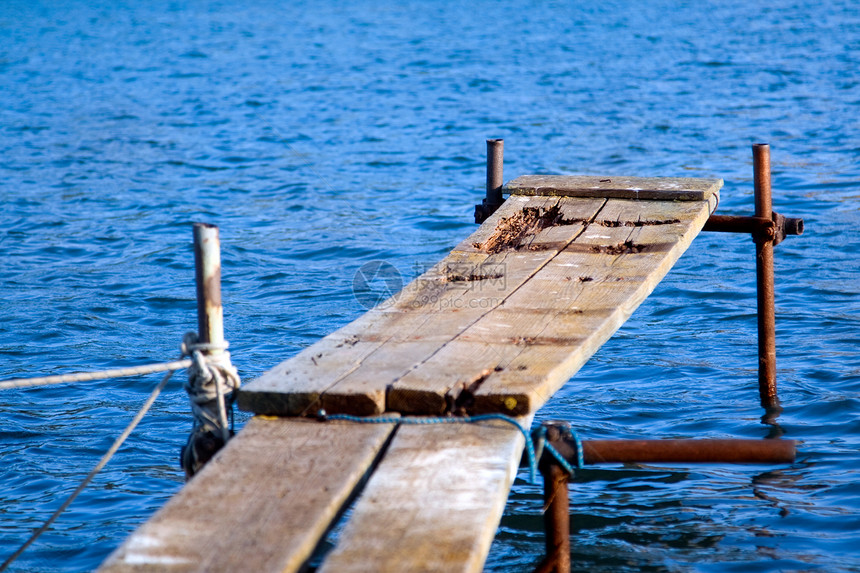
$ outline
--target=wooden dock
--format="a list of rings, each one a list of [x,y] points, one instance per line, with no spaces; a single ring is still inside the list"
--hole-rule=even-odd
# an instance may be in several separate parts
[[[307,419],[321,411],[359,416],[456,416],[495,413],[516,417],[527,427],[533,415],[629,317],[676,262],[716,208],[721,180],[701,179],[525,176],[508,183],[509,199],[487,221],[440,262],[386,302],[261,376],[240,391],[239,407],[259,414],[196,476],[112,555],[99,571],[301,571],[326,532],[355,497],[355,504],[333,550],[324,558],[320,571],[481,571],[498,524],[525,444],[521,431],[503,420],[466,424],[412,425]]]

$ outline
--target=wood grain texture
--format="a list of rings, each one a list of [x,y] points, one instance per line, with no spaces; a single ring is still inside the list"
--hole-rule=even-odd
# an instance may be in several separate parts
[[[542,266],[523,265],[533,273],[496,306],[422,364],[396,381],[389,391],[388,408],[405,413],[438,413],[451,410],[468,413],[501,412],[519,416],[534,411],[547,401],[624,322],[658,283],[700,230],[716,201],[685,202],[609,200],[587,227]],[[522,271],[515,264],[507,270],[512,276]],[[540,244],[540,233],[533,244]]]
[[[282,363],[242,388],[238,397],[239,408],[259,413],[278,415],[304,415],[324,407],[329,413],[347,413],[359,415],[377,415],[387,410],[387,393],[402,376],[418,368],[448,342],[498,305],[584,228],[581,223],[546,229],[528,238],[528,248],[491,254],[478,248],[505,219],[528,210],[544,212],[555,208],[561,216],[577,221],[590,219],[606,202],[600,199],[574,200],[562,198],[520,197],[506,203],[481,227],[445,258],[404,288],[401,292],[355,321]]]
[[[513,195],[621,198],[623,199],[700,201],[709,199],[722,187],[723,181],[719,179],[681,178],[652,178],[609,176],[566,176],[544,175],[525,175],[517,178],[507,184],[504,191]]]
[[[424,426],[400,426],[392,443],[354,508],[352,514],[335,547],[322,564],[320,573],[349,572],[401,573],[406,572],[474,572],[481,571],[503,512],[508,493],[516,473],[524,443],[520,430],[503,422]],[[523,419],[522,423],[528,428],[531,419]]]
[[[610,200],[596,220],[614,222],[611,226],[594,224],[548,264],[536,278],[506,301],[505,310],[514,331],[528,342],[512,364],[500,364],[473,392],[469,413],[502,412],[517,415],[535,410],[548,400],[606,341],[630,316],[654,289],[697,235],[715,206],[715,200],[684,203]],[[636,226],[624,222],[658,221],[662,223]]]
[[[178,572],[224,572],[247,571],[280,573],[299,570],[375,460],[393,430],[393,424],[353,424],[341,422],[253,418],[216,457],[158,512],[127,539],[98,570],[103,573]]]
[[[520,416],[538,409],[617,330],[664,276],[700,230],[717,203],[719,180],[625,178],[622,182],[630,192],[700,193],[704,200],[639,200],[591,197],[512,196],[487,222],[442,260],[385,303],[244,387],[239,396],[239,408],[283,415],[302,415],[318,409],[362,415],[376,415],[388,411],[418,414],[500,412]],[[594,178],[560,178],[560,188],[585,188]]]

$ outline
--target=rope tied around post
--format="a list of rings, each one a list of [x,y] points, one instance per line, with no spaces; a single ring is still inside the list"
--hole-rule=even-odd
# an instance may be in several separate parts
[[[188,333],[183,342],[183,353],[191,357],[192,362],[186,387],[190,399],[194,424],[187,443],[181,453],[181,462],[188,480],[223,447],[233,433],[228,424],[227,413],[231,413],[235,392],[239,385],[239,377],[231,363],[224,335],[223,312],[221,294],[221,264],[219,231],[217,226],[205,223],[195,223],[193,227],[196,293],[197,297],[198,334]]]
[[[193,417],[192,431],[186,445],[182,450],[182,465],[188,477],[193,475],[233,436],[233,404],[241,381],[237,370],[231,363],[227,342],[219,343],[200,343],[196,333],[190,332],[184,336],[181,347],[182,355],[191,357],[191,364],[187,369],[188,376],[184,387],[188,395]],[[213,350],[219,351],[214,353],[208,353]]]
[[[548,421],[535,428],[532,434],[537,452],[539,467],[543,478],[544,500],[543,517],[546,534],[546,557],[534,571],[545,572],[565,573],[570,571],[570,538],[568,481],[575,475],[575,469],[581,469],[585,462],[582,442],[576,432],[572,430],[569,423],[561,421]],[[551,443],[561,441],[574,444],[574,456],[569,462]]]
[[[569,424],[562,422],[545,422],[532,431],[532,438],[534,442],[535,457],[539,464],[544,452],[550,455],[560,467],[572,477],[575,475],[575,470],[583,468],[585,464],[584,457],[584,452],[582,442],[577,433],[570,428]],[[576,466],[571,465],[566,458],[551,445],[547,438],[547,434],[550,429],[559,433],[558,437],[567,441],[571,441],[575,444],[576,462]]]

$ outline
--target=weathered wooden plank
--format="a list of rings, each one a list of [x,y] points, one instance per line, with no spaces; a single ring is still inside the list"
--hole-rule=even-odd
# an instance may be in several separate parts
[[[601,197],[606,198],[698,201],[710,199],[722,186],[723,182],[719,179],[685,178],[652,178],[609,176],[573,176],[527,175],[516,178],[505,186],[505,191],[514,195],[558,196],[579,197]]]
[[[375,415],[386,411],[386,393],[400,377],[415,369],[529,279],[535,271],[583,230],[582,221],[590,220],[606,202],[600,199],[574,200],[563,198],[519,197],[508,202],[483,226],[444,259],[390,299],[355,322],[330,335],[243,387],[239,394],[238,403],[241,409],[262,413],[284,415],[302,415],[324,407],[329,413],[340,412],[362,415]],[[514,238],[497,232],[504,220],[526,214],[550,213],[574,223],[544,228],[539,216],[532,217],[533,233]],[[505,240],[523,241],[523,249],[504,249],[500,252],[479,248],[495,235],[496,244]]]
[[[475,252],[455,251],[438,265],[435,272],[420,280],[417,292],[431,293],[430,309],[422,298],[422,312],[434,315],[409,334],[409,339],[422,342],[390,341],[363,360],[359,366],[345,375],[324,393],[322,400],[326,411],[359,413],[354,405],[369,395],[376,396],[379,409],[368,413],[378,414],[385,410],[439,414],[445,410],[445,398],[450,389],[438,375],[438,353],[451,358],[442,365],[454,375],[456,363],[468,384],[477,377],[474,363],[468,364],[468,354],[460,356],[447,350],[447,346],[473,324],[502,303],[504,299],[530,280],[539,269],[584,230],[583,221],[590,221],[603,205],[604,200],[549,199],[536,206],[530,197],[525,201],[520,198],[512,203],[508,216],[500,219],[495,231],[481,241],[471,242]],[[432,380],[434,395],[425,394],[427,401],[421,401],[422,395],[412,393],[408,378],[418,372],[422,373],[422,380]],[[505,226],[506,218],[524,218],[525,232],[519,224]],[[439,340],[438,332],[449,334],[447,340]],[[414,304],[408,303],[403,308],[414,308]],[[440,284],[431,282],[441,276]],[[479,267],[474,260],[483,260]],[[566,220],[572,224],[558,224]],[[418,401],[403,399],[408,396]],[[463,265],[464,256],[469,262]]]
[[[506,202],[491,216],[471,234],[456,246],[452,251],[471,252],[482,252],[473,245],[482,243],[493,234],[502,222],[523,209],[548,209],[558,204],[558,199],[554,197],[539,197],[535,196],[529,197],[523,196],[512,202]]]
[[[709,202],[634,201],[610,199],[589,226],[543,266],[529,266],[533,274],[505,299],[423,363],[421,368],[412,369],[391,386],[388,396],[388,409],[408,413],[441,413],[452,408],[473,412],[499,411],[519,415],[536,410],[602,345],[652,290],[703,225],[709,211]]]
[[[481,228],[440,262],[384,304],[246,386],[239,396],[240,408],[293,416],[318,409],[372,416],[388,410],[430,415],[456,409],[524,414],[541,405],[612,334],[657,284],[699,231],[717,202],[720,180],[622,178],[626,190],[635,195],[644,190],[661,199],[684,193],[686,201],[610,199],[587,197],[542,197],[513,195]],[[587,189],[602,185],[601,192],[614,193],[608,182],[587,178],[548,179],[562,189]],[[689,200],[693,191],[706,199]]]
[[[224,572],[247,571],[280,573],[299,570],[375,460],[394,428],[393,424],[353,424],[341,422],[254,418],[176,495],[117,549],[99,570],[104,573],[147,572]]]
[[[472,286],[468,281],[448,281],[449,269],[475,269],[477,273],[483,271],[482,263],[488,259],[487,253],[478,253],[474,248],[467,252],[455,251],[406,287],[399,293],[348,325],[331,334],[247,384],[239,392],[237,402],[240,409],[262,414],[291,415],[304,415],[323,407],[322,394],[332,387],[347,374],[354,371],[375,351],[393,337],[415,341],[427,340],[427,328],[422,336],[410,336],[416,327],[429,319],[416,314],[433,314],[439,309],[456,309],[464,291]],[[335,398],[330,406],[336,409],[337,404],[343,402],[350,404],[345,412],[366,415],[383,412],[385,408],[385,382],[358,394],[350,393],[341,399]],[[551,202],[556,203],[557,199],[534,197],[515,203],[540,208]],[[457,333],[433,328],[433,334],[448,340]],[[482,226],[470,237],[473,241],[483,240],[486,230]],[[505,216],[505,209],[500,209],[487,223],[492,224]]]
[[[570,278],[562,291],[544,297],[532,296],[526,289],[514,294],[505,304],[506,314],[521,336],[534,341],[516,359],[528,368],[514,366],[490,373],[472,393],[470,413],[495,412],[519,413],[533,411],[549,399],[629,317],[668,272],[698,233],[715,206],[716,200],[691,203],[680,210],[666,202],[648,203],[640,221],[663,221],[659,224],[604,226],[592,233],[586,232],[543,269],[541,276],[552,277],[547,283],[529,282],[530,289],[547,292],[561,275]],[[602,219],[632,209],[628,201],[610,200],[598,220],[620,221],[625,219]],[[567,355],[563,357],[543,345],[541,341],[551,345],[566,343]],[[547,310],[537,318],[524,310],[536,308]],[[549,308],[548,301],[553,301],[557,306]],[[550,363],[549,352],[555,361]]]
[[[383,341],[362,342],[351,335],[340,336],[336,333],[326,337],[289,360],[281,363],[238,391],[237,403],[240,409],[262,414],[280,414],[299,415],[312,414],[321,407],[321,394],[347,372],[355,368],[360,361],[382,345]],[[336,354],[336,361],[330,358]]]
[[[471,424],[416,426],[400,426],[387,452],[355,506],[352,514],[334,549],[323,562],[320,572],[363,572],[394,573],[426,571],[465,572],[481,571],[500,520],[519,463],[524,443],[520,430],[502,421]],[[528,427],[530,419],[520,420]]]
[[[446,332],[437,328],[421,337],[411,337],[411,333],[432,318],[422,314],[420,308],[407,310],[388,307],[374,309],[268,371],[238,391],[238,404],[240,409],[268,415],[311,415],[324,406],[322,394],[346,375],[360,367],[364,360],[389,341],[428,342],[438,338],[438,344],[448,340],[457,332]],[[377,392],[355,396],[349,412],[363,415],[372,415],[379,412],[384,403],[384,395]]]

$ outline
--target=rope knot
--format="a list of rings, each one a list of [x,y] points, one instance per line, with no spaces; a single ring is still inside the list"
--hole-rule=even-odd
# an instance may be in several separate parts
[[[193,428],[187,445],[183,450],[183,466],[188,474],[192,475],[206,462],[201,459],[210,457],[199,455],[196,445],[209,442],[214,438],[220,443],[215,450],[228,441],[232,434],[232,408],[237,390],[241,382],[237,371],[230,361],[230,353],[225,350],[230,346],[225,342],[221,344],[201,343],[197,334],[193,332],[185,333],[180,347],[183,355],[190,357],[192,363],[187,370],[188,378],[184,386],[190,402],[193,418]]]
[[[584,450],[578,434],[572,430],[569,424],[565,422],[544,422],[532,431],[536,459],[540,461],[545,452],[550,456],[571,476],[575,475],[575,469],[582,469],[584,465]],[[574,466],[563,457],[549,441],[554,439],[562,440],[574,445],[576,458]],[[553,435],[549,436],[551,430]]]
[[[227,350],[229,347],[229,342],[225,341],[221,343],[205,343],[199,342],[198,334],[194,332],[187,332],[183,337],[180,347],[182,356],[192,356],[192,354],[195,350],[206,351],[210,351]]]

